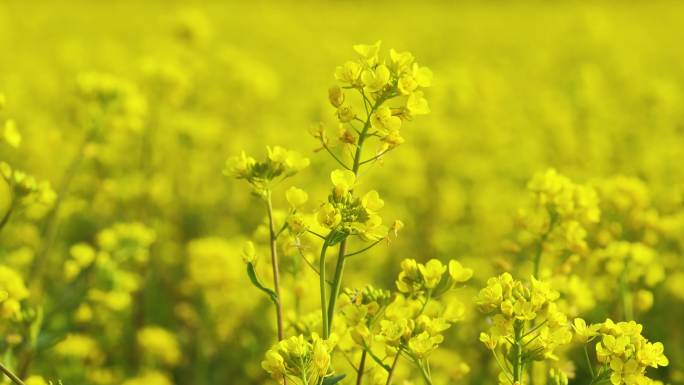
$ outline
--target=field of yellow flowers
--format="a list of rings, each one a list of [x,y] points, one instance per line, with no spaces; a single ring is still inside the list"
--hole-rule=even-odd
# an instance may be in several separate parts
[[[0,385],[213,385],[217,384],[378,385],[500,384],[505,385],[625,385],[684,384],[684,56],[679,35],[684,17],[684,3],[676,1],[423,1],[252,1],[248,2],[118,1],[0,1]]]

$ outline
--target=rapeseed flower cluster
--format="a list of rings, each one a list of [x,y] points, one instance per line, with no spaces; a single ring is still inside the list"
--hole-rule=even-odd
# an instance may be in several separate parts
[[[514,384],[525,382],[525,371],[531,366],[533,361],[558,360],[557,349],[571,342],[572,336],[566,315],[560,311],[555,301],[559,298],[559,293],[551,288],[549,284],[531,277],[528,283],[516,280],[507,272],[497,277],[490,278],[487,282],[487,286],[480,291],[476,299],[476,303],[482,313],[488,315],[491,325],[487,331],[480,334],[480,340],[493,354],[500,366],[500,382]],[[500,356],[504,357],[505,364],[501,364]]]
[[[3,319],[18,317],[20,315],[21,307],[21,302],[28,297],[29,293],[21,276],[12,269],[6,266],[0,265],[0,317]]]
[[[293,336],[279,342],[268,351],[261,365],[272,377],[280,383],[284,383],[288,380],[295,384],[306,385],[319,384],[323,379],[332,374],[328,373],[331,361],[331,352],[335,344],[334,337],[325,341],[316,334],[312,334],[309,340],[302,335]]]
[[[425,264],[419,263],[412,259],[402,261],[402,270],[396,283],[397,292],[392,295],[389,291],[377,289],[369,286],[362,290],[347,289],[339,305],[343,323],[341,327],[343,340],[347,337],[354,343],[346,350],[361,351],[363,363],[368,355],[378,366],[381,374],[375,374],[373,378],[386,380],[392,377],[401,356],[405,357],[421,374],[426,383],[432,383],[430,370],[429,357],[443,342],[448,329],[463,317],[463,305],[458,301],[445,295],[459,283],[465,282],[472,276],[472,270],[462,267],[458,261],[452,259],[447,267],[434,258]]]
[[[586,344],[595,343],[596,360],[598,368],[594,369],[595,364],[587,357],[587,364],[592,375],[592,382],[599,382],[609,380],[614,385],[652,384],[657,382],[646,376],[646,368],[656,368],[669,365],[669,360],[664,354],[663,344],[659,342],[651,342],[642,335],[643,326],[633,321],[615,323],[610,319],[598,324],[587,324],[582,318],[576,318],[573,323],[577,338],[582,343]]]
[[[530,231],[535,237],[543,239],[548,242],[546,246],[553,245],[562,250],[566,249],[573,253],[586,253],[588,248],[586,240],[587,234],[587,226],[596,223],[600,220],[600,212],[598,196],[595,190],[591,187],[574,183],[568,178],[559,174],[555,169],[550,169],[544,172],[536,174],[530,181],[527,186],[532,196],[532,210],[520,212],[520,222],[526,230]]]
[[[377,212],[384,206],[384,202],[380,197],[377,191],[373,190],[369,191],[360,198],[354,196],[352,191],[356,183],[356,177],[354,173],[348,170],[338,170],[331,172],[331,180],[333,184],[332,192],[328,197],[328,201],[319,207],[316,216],[319,224],[333,231],[346,235],[357,235],[365,241],[377,241],[388,236],[389,229],[382,224],[382,219]]]
[[[291,177],[301,171],[308,166],[310,162],[308,158],[304,157],[296,151],[290,151],[278,146],[267,147],[268,154],[265,160],[260,162],[242,152],[241,155],[228,159],[225,166],[223,173],[227,176],[246,180],[253,189],[253,192],[258,195],[263,196],[268,192],[272,183]]]
[[[377,135],[382,143],[379,154],[405,142],[400,132],[403,122],[411,120],[416,116],[427,114],[431,111],[421,89],[431,87],[433,75],[431,69],[419,65],[410,52],[401,52],[391,49],[387,58],[380,58],[381,41],[368,45],[360,44],[353,47],[358,56],[358,60],[348,61],[335,69],[335,77],[343,86],[333,86],[329,91],[329,101],[337,110],[337,116],[340,123],[340,141],[352,145],[357,143],[360,136],[364,136],[353,123],[365,123],[357,114],[356,109],[347,99],[345,91],[353,89],[361,93],[366,113],[370,113],[370,126],[374,130],[371,135]],[[384,101],[398,97],[402,100],[400,105],[393,107],[384,105]],[[360,131],[368,130],[368,120]],[[326,140],[321,138],[324,146]],[[351,129],[345,128],[350,125]]]

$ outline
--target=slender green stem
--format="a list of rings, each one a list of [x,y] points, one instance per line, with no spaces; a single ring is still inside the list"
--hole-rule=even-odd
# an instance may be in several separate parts
[[[539,278],[540,271],[541,265],[541,259],[543,252],[544,245],[548,237],[552,231],[555,224],[555,216],[551,214],[551,218],[549,223],[549,227],[546,232],[542,235],[538,242],[535,256],[534,261],[534,277]]]
[[[511,379],[510,374],[502,364],[495,350],[492,350],[493,355],[497,364],[504,375],[508,381],[512,384],[513,384],[513,380]]]
[[[345,257],[348,257],[363,253],[364,252],[372,248],[384,240],[384,238],[375,242],[368,246],[356,251],[350,253],[345,255]]]
[[[38,282],[44,265],[47,258],[56,238],[58,229],[60,208],[69,191],[71,184],[77,173],[84,158],[86,146],[95,138],[100,126],[99,122],[95,121],[84,137],[79,146],[76,153],[69,163],[60,183],[55,202],[47,217],[41,232],[43,242],[39,251],[33,260],[29,272],[29,282]]]
[[[432,385],[432,382],[430,374],[426,366],[419,360],[417,360],[417,363],[420,369],[423,379],[426,384],[427,385]]]
[[[338,296],[341,288],[343,272],[344,270],[346,258],[345,254],[346,252],[346,242],[342,241],[340,244],[336,266],[335,273],[333,278],[330,296],[328,306],[328,330],[332,330],[332,324],[334,317],[336,302]]]
[[[0,231],[2,231],[8,222],[14,210],[16,205],[15,200],[13,196],[13,192],[10,192],[11,195],[10,200],[10,204],[7,210],[7,211],[0,222]],[[11,185],[9,189],[12,189]]]
[[[337,161],[337,163],[341,165],[344,169],[349,170],[350,170],[349,166],[348,166],[331,150],[327,145],[327,144],[322,141],[321,141],[323,148],[325,148],[328,153]]]
[[[522,337],[524,333],[524,322],[517,320],[514,323],[514,329],[515,343],[513,347],[512,355],[513,375],[513,379],[514,383],[522,383],[522,372],[523,368],[522,361]]]
[[[626,263],[620,276],[619,286],[621,301],[622,301],[623,319],[625,321],[629,321],[634,319],[632,299],[632,295],[629,289],[626,276],[628,269],[628,263]]]
[[[426,292],[425,300],[422,305],[417,316],[419,316],[423,313],[427,306],[430,301],[432,293],[432,289],[428,289],[427,294]]]
[[[6,376],[14,383],[17,385],[25,385],[23,381],[10,370],[1,363],[0,364],[0,372],[1,372]]]
[[[375,363],[381,367],[387,372],[389,373],[390,369],[391,369],[390,366],[386,365],[377,355],[373,353],[370,347],[366,346],[365,349],[370,357],[375,361]]]
[[[399,358],[401,354],[401,350],[398,350],[396,356],[395,356],[392,364],[389,371],[386,383],[386,385],[390,385],[392,383],[393,377]]]
[[[362,353],[359,364],[357,372],[356,385],[360,385],[362,384],[363,376],[365,368],[365,363],[367,354],[367,350],[363,350]]]
[[[380,158],[384,155],[391,151],[393,149],[388,149],[370,158],[360,162],[360,165],[363,165],[374,161],[379,159]]]
[[[280,279],[277,249],[277,237],[274,224],[271,194],[270,189],[266,195],[266,202],[269,224],[270,246],[270,250],[273,274],[274,290],[278,299],[275,304],[276,308],[277,329],[278,339],[279,341],[284,339],[284,325],[282,303],[280,291]]]
[[[316,232],[312,231],[308,229],[306,231],[311,234],[323,240],[327,239],[326,238],[326,237]]]
[[[588,345],[584,344],[583,349],[587,365],[588,368],[592,378],[592,381],[595,377],[594,370],[593,371],[593,366],[589,357],[587,346]]]
[[[549,321],[548,320],[544,320],[544,321],[537,325],[532,327],[532,329],[531,329],[522,336],[522,338],[524,338],[528,336],[538,330],[545,324]]]
[[[298,247],[298,251],[300,256],[305,262],[309,268],[313,271],[318,275],[320,275],[320,273],[318,270],[311,261],[310,262]],[[330,285],[332,285],[332,282],[328,281],[326,282]]]
[[[329,235],[324,240],[321,250],[319,261],[319,283],[322,318],[323,338],[327,339],[329,335],[327,304],[326,299],[326,270],[325,263],[327,248],[328,248],[329,238],[333,233],[332,230]]]

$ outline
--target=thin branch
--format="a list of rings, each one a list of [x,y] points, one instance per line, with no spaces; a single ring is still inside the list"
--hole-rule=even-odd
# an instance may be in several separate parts
[[[393,148],[390,148],[368,159],[361,162],[360,161],[360,165],[363,165],[374,161],[377,160],[384,155],[391,151],[392,151]]]
[[[541,323],[533,328],[522,336],[522,338],[524,338],[536,331],[540,329],[541,327],[547,323],[548,319],[546,319]]]
[[[0,364],[0,371],[5,375],[17,385],[25,385],[25,383],[10,370],[1,363]]]
[[[344,169],[351,170],[351,168],[344,163],[338,156],[334,154],[327,144],[321,142],[323,147]]]
[[[357,370],[357,372],[356,385],[361,385],[362,383],[365,366],[366,357],[367,353],[366,350],[363,350],[360,360],[359,366]]]
[[[370,249],[378,244],[386,238],[383,238],[364,248],[359,250],[345,255],[345,258],[348,257],[356,255],[364,252]]]
[[[316,274],[320,276],[320,272],[318,270],[313,264],[313,263],[308,260],[304,255],[300,248],[298,246],[297,249],[301,257],[306,263]],[[330,285],[332,285],[332,282],[328,280],[325,281]]]
[[[388,372],[390,371],[390,367],[384,363],[381,359],[374,354],[370,348],[371,347],[367,347],[366,346],[365,351],[367,351],[369,356],[381,367],[386,371]]]
[[[388,377],[386,383],[386,385],[391,385],[391,384],[393,377],[394,372],[398,363],[399,358],[401,354],[401,350],[400,352],[399,350],[394,358],[392,365],[389,371]]]
[[[324,236],[311,230],[307,229],[306,231],[311,234],[323,240],[324,240],[328,239]]]

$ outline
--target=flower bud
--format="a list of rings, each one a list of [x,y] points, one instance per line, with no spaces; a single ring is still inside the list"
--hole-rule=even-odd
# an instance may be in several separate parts
[[[256,254],[256,250],[254,245],[252,241],[247,241],[243,247],[242,252],[242,258],[245,263],[255,263],[257,258]]]
[[[343,104],[345,99],[345,95],[344,94],[339,86],[334,86],[330,88],[329,87],[328,94],[329,100],[332,106],[339,108]]]
[[[342,106],[338,108],[337,113],[338,118],[340,122],[345,123],[352,121],[355,117],[355,115],[351,107],[349,106]]]
[[[350,130],[343,127],[340,127],[340,131],[338,139],[343,143],[352,144],[356,144],[357,140],[356,135],[351,131]]]
[[[288,224],[290,231],[294,234],[298,235],[304,233],[308,227],[304,218],[304,217],[297,213],[298,214],[291,215],[288,219]]]
[[[326,203],[319,208],[317,215],[317,219],[320,224],[328,228],[333,228],[340,223],[342,218],[340,213],[331,203]]]

